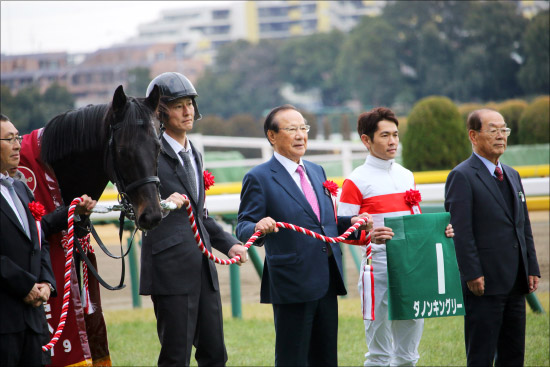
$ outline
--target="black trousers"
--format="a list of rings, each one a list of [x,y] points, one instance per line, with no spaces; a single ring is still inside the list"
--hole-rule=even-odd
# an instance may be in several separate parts
[[[224,342],[222,308],[219,292],[212,289],[206,271],[208,264],[203,262],[201,274],[201,286],[200,293],[183,295],[153,295],[152,299],[157,320],[157,331],[161,347],[158,363],[159,366],[189,366],[192,349],[194,345],[196,349],[195,358],[199,366],[224,366],[227,361],[227,355]]]
[[[464,297],[466,314],[464,326],[467,361],[467,366],[494,366],[520,366],[524,365],[526,311],[525,298],[524,294],[515,294],[498,296],[483,296],[479,297],[469,294]]]
[[[327,294],[321,299],[304,303],[282,304],[273,304],[276,337],[275,348],[275,366],[337,366],[338,303],[333,278],[339,273],[334,258],[329,258],[330,274],[330,284]]]
[[[44,336],[43,334],[37,333],[30,329],[26,329],[25,331],[7,334],[0,334],[0,366],[43,366],[43,353],[41,349]]]

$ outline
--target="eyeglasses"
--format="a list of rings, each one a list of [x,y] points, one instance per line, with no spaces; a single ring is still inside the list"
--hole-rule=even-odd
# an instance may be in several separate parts
[[[293,127],[281,128],[279,129],[284,130],[288,132],[293,135],[297,133],[298,129],[299,130],[304,133],[308,133],[310,130],[311,126],[309,125],[305,125],[298,127]]]
[[[498,129],[496,128],[492,128],[494,129],[484,130],[480,130],[477,132],[483,132],[487,134],[492,137],[496,137],[499,132],[503,135],[506,136],[510,136],[511,132],[511,129],[509,128],[502,128]]]
[[[6,138],[0,139],[0,140],[4,141],[8,141],[10,143],[8,144],[14,145],[16,141],[21,145],[23,138],[24,137],[19,136],[15,136],[10,138]]]

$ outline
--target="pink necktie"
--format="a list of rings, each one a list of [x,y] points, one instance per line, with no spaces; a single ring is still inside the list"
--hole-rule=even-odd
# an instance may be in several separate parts
[[[303,170],[302,166],[298,166],[297,171],[300,176],[300,183],[304,194],[307,200],[311,206],[318,219],[320,220],[320,213],[317,199],[314,191],[311,185],[307,179]]]

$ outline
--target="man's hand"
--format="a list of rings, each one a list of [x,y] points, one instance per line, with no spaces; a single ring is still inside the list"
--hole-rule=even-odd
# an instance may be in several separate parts
[[[91,210],[96,206],[97,202],[97,201],[92,199],[92,198],[85,194],[80,197],[83,199],[76,207],[75,210],[75,214],[78,215],[89,215],[91,214]]]
[[[386,240],[390,240],[394,235],[394,233],[391,228],[387,227],[377,227],[372,231],[371,235],[371,239],[372,243],[379,244],[385,244]]]
[[[189,199],[184,199],[186,198],[182,195],[176,192],[175,192],[166,199],[165,201],[169,201],[174,203],[177,207],[177,209],[180,209],[181,207],[189,205]]]
[[[41,297],[42,297],[41,288],[43,287],[39,284],[37,283],[36,282],[31,290],[23,300],[25,303],[30,305],[34,307],[37,307],[41,305],[43,301]],[[47,286],[49,291],[49,288],[46,284]]]
[[[475,295],[478,296],[482,296],[484,293],[484,276],[471,280],[467,281],[467,285],[469,290]]]
[[[38,287],[40,291],[40,297],[43,302],[47,302],[49,299],[51,295],[51,290],[49,284],[45,282],[41,283],[38,283]]]
[[[529,293],[532,293],[538,289],[539,277],[537,276],[528,275],[529,285]]]
[[[235,263],[240,266],[244,263],[248,261],[248,257],[247,253],[248,249],[244,246],[240,244],[236,244],[231,247],[231,248],[228,253],[228,257],[232,258],[238,255],[240,256],[240,260]]]
[[[451,224],[448,224],[448,225],[445,230],[445,235],[450,238],[454,237],[454,230]]]
[[[279,229],[276,225],[276,221],[270,217],[265,217],[258,222],[255,227],[255,232],[259,231],[264,235],[269,234],[267,233],[277,232],[280,230]]]
[[[360,219],[366,219],[367,222],[363,225],[358,228],[358,230],[362,230],[369,231],[373,228],[373,220],[372,215],[371,215],[367,213],[362,213],[359,215],[351,218],[351,224],[353,225]]]

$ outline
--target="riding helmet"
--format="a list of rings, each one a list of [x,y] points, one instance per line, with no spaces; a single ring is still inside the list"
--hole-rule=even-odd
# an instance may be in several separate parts
[[[200,120],[202,117],[198,109],[198,106],[194,98],[199,96],[193,85],[189,80],[189,79],[180,73],[176,72],[165,72],[154,78],[150,83],[147,88],[146,96],[148,96],[156,83],[159,88],[163,102],[170,102],[180,98],[190,97],[192,100],[195,112],[194,120]]]

